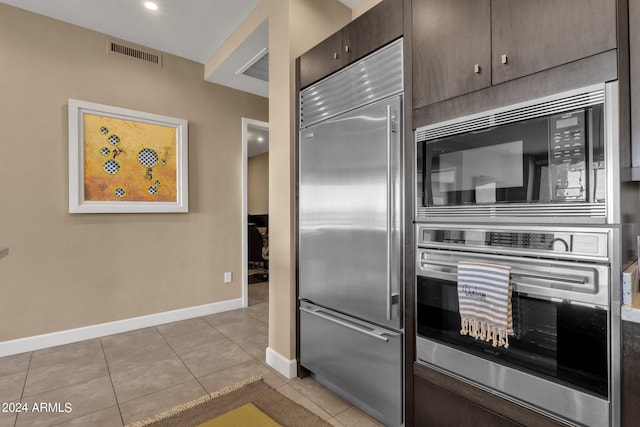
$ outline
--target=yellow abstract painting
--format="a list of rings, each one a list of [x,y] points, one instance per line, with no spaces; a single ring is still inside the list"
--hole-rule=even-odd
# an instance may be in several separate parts
[[[83,118],[84,150],[84,201],[95,201],[176,202],[178,197],[177,184],[177,129],[173,127],[111,117],[84,113]]]

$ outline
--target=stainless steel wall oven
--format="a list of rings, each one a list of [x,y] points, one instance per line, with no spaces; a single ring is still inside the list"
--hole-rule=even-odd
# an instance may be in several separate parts
[[[418,128],[415,132],[416,154],[415,172],[416,292],[416,348],[417,362],[571,425],[618,425],[620,414],[620,274],[625,264],[633,261],[635,251],[637,188],[622,184],[621,156],[623,140],[620,133],[618,82],[595,85]],[[459,286],[458,268],[465,274],[470,263],[510,268],[512,328],[508,349],[462,334],[461,305],[466,309],[464,286]]]
[[[416,230],[418,244],[416,262],[417,360],[422,363],[565,422],[581,425],[608,426],[612,417],[611,400],[616,391],[611,349],[613,315],[610,310],[611,260],[611,245],[614,231],[610,229],[586,227],[581,228],[531,227],[525,231],[520,227],[496,227],[460,225],[417,225]],[[512,303],[514,336],[509,337],[509,348],[495,347],[490,343],[462,335],[457,288],[457,266],[462,261],[489,263],[510,266],[513,288]]]

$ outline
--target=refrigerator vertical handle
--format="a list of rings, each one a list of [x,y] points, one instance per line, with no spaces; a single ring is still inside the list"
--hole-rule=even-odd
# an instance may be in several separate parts
[[[395,197],[394,192],[394,179],[392,167],[393,166],[392,135],[392,118],[391,105],[386,105],[386,117],[387,121],[386,125],[387,139],[386,143],[387,155],[387,209],[387,236],[386,279],[386,296],[387,300],[386,315],[387,320],[392,320],[392,305],[393,301],[392,292],[392,270],[391,259],[393,250],[392,246],[393,242],[393,222],[394,204],[393,202]]]

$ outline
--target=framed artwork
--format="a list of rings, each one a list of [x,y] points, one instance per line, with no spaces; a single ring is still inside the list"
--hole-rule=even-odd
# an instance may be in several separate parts
[[[133,213],[156,212],[188,212],[188,132],[186,120],[77,100],[69,98],[69,213]]]

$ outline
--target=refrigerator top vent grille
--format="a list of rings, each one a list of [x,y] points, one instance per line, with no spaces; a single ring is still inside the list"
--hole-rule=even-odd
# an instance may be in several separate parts
[[[445,137],[489,128],[548,115],[553,115],[598,104],[604,103],[605,92],[603,85],[597,85],[558,95],[481,113],[432,125],[421,127],[415,130],[415,142],[430,141]]]
[[[400,39],[326,78],[300,92],[300,128],[302,129],[340,114],[402,92],[403,88],[403,50],[402,39]]]

